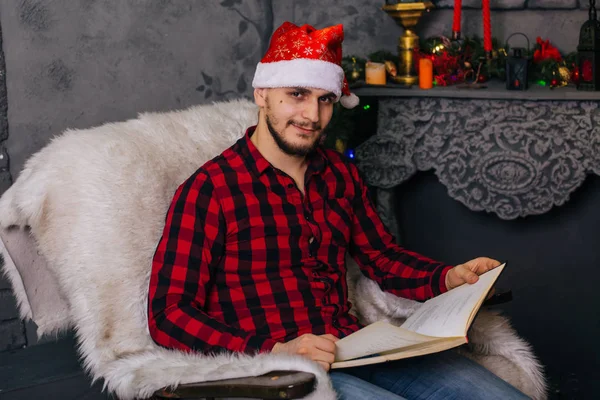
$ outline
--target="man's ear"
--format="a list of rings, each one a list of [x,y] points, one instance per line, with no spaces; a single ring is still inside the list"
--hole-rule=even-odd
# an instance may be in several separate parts
[[[260,107],[266,107],[266,99],[267,89],[263,88],[255,88],[254,91],[254,95],[255,103]]]

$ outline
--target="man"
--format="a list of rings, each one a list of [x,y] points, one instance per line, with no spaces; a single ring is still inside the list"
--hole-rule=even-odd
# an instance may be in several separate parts
[[[244,137],[220,155],[203,166],[178,188],[168,212],[164,232],[154,256],[150,285],[149,328],[153,339],[162,346],[204,352],[227,351],[288,353],[305,355],[328,370],[334,359],[335,341],[361,328],[358,322],[351,314],[347,297],[345,256],[347,252],[358,262],[363,273],[378,283],[382,289],[407,298],[425,300],[464,283],[475,283],[479,275],[499,264],[495,259],[479,258],[453,268],[398,247],[379,219],[356,168],[336,152],[319,147],[323,131],[332,117],[333,105],[338,99],[347,107],[356,106],[357,98],[350,93],[341,66],[342,25],[318,30],[285,22],[273,35],[268,52],[258,66],[253,83],[255,100],[260,109],[258,126],[249,128]],[[523,395],[475,363],[448,352],[430,356],[330,373],[334,386],[343,398],[427,398],[433,392],[436,396],[465,398],[515,398]]]

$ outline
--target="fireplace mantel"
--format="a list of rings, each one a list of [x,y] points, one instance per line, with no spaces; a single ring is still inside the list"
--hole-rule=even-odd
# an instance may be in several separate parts
[[[497,84],[482,90],[447,88],[437,88],[427,91],[416,89],[384,88],[359,88],[354,91],[360,96],[378,96],[379,104],[377,133],[356,149],[357,164],[363,173],[368,184],[378,189],[378,201],[382,215],[390,227],[394,228],[393,207],[389,207],[393,188],[410,178],[418,171],[433,170],[442,184],[446,186],[449,195],[475,211],[485,210],[507,220],[544,213],[566,202],[573,191],[582,184],[588,174],[600,174],[600,92],[579,92],[572,88],[536,88],[523,92],[507,91]]]
[[[512,91],[506,90],[505,83],[497,81],[491,81],[478,88],[468,88],[471,86],[458,86],[436,87],[430,90],[422,90],[415,86],[411,87],[407,87],[397,84],[390,84],[383,86],[366,85],[358,83],[351,86],[353,92],[359,96],[372,97],[398,97],[402,98],[413,97],[427,98],[480,99],[529,100],[533,101],[542,100],[553,100],[600,101],[600,92],[586,91],[579,91],[573,86],[551,88],[538,85],[532,85],[527,91]]]

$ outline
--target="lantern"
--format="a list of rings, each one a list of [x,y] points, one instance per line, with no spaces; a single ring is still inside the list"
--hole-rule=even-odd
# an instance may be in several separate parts
[[[508,37],[505,47],[508,47],[509,41],[514,35],[523,35],[527,41],[527,52],[522,48],[518,47],[512,48],[512,54],[506,58],[506,64],[505,68],[506,78],[506,90],[528,90],[528,71],[530,63],[530,59],[527,54],[529,53],[529,40],[526,35],[519,33],[514,33]]]
[[[589,15],[589,19],[582,26],[580,31],[579,44],[577,48],[578,56],[578,60],[579,80],[577,86],[577,90],[600,91],[600,22],[597,18],[595,4],[595,0],[590,0]]]

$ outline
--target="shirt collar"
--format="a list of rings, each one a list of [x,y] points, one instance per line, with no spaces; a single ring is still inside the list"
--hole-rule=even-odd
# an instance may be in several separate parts
[[[244,137],[241,143],[241,155],[246,162],[250,169],[254,170],[258,176],[262,175],[268,168],[272,166],[263,156],[250,139],[256,128],[256,126],[252,126],[247,129]],[[307,156],[308,166],[311,173],[318,173],[324,170],[327,159],[320,145],[316,150]]]
[[[242,142],[242,156],[246,162],[257,174],[259,176],[268,168],[272,165],[262,156],[262,155],[250,139],[256,128],[256,126],[250,126],[246,131],[244,138]]]

